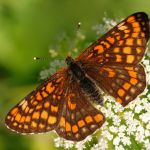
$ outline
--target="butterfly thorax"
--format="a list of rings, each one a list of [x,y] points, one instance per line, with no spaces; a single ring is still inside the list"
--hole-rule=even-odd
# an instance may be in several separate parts
[[[91,99],[89,100],[96,101],[101,104],[102,102],[101,92],[99,88],[98,88],[96,84],[87,74],[84,70],[79,63],[80,62],[76,62],[72,57],[68,56],[66,59],[66,62],[72,75],[72,76],[78,83],[80,87],[86,96],[89,96],[87,97]]]
[[[77,80],[84,80],[85,76],[85,72],[84,71],[81,67],[82,66],[78,66],[80,65],[71,57],[69,55],[66,59],[66,62],[71,72]]]

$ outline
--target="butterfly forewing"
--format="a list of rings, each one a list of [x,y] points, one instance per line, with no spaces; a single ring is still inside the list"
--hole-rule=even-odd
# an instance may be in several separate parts
[[[144,54],[148,39],[149,39],[149,22],[148,17],[145,13],[141,12],[132,15],[128,17],[109,31],[103,36],[101,37],[94,43],[90,46],[78,56],[76,60],[86,62],[88,61],[89,63],[92,61],[101,64],[113,64],[132,65],[137,63],[140,62]]]
[[[61,109],[63,101],[62,97],[62,93],[63,93],[65,77],[66,73],[66,69],[62,69],[59,71],[42,84],[42,85],[32,92],[27,96],[13,108],[10,111],[7,116],[5,121],[7,126],[11,129],[18,132],[23,133],[37,133],[46,132],[51,130],[55,127],[58,122],[59,116],[59,114],[62,108]]]

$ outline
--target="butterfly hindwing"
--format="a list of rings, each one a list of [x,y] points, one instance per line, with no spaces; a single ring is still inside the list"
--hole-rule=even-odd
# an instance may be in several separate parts
[[[7,116],[5,120],[6,125],[11,129],[18,132],[23,133],[37,133],[46,132],[51,130],[54,129],[54,128],[58,121],[58,116],[62,106],[61,104],[63,101],[61,94],[63,93],[63,89],[65,77],[65,69],[61,69],[60,71],[55,74],[35,90],[32,92],[27,96],[13,108],[10,111]]]
[[[143,92],[146,86],[146,77],[144,69],[142,65],[140,64],[135,65],[137,66],[127,66],[117,65],[115,66],[107,65],[100,67],[96,66],[94,67],[98,69],[93,70],[92,68],[88,68],[87,72],[90,77],[94,78],[99,87],[104,91],[110,95],[112,95],[116,100],[117,101],[124,106],[125,106],[131,101],[135,99],[139,94]]]

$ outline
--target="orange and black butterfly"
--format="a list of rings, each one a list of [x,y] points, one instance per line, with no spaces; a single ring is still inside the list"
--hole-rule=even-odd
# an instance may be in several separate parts
[[[103,101],[101,90],[102,90],[115,98],[122,106],[126,106],[130,102],[134,100],[140,93],[142,93],[146,86],[146,77],[144,69],[140,62],[144,55],[149,37],[149,23],[148,16],[142,12],[138,12],[128,17],[113,28],[91,45],[86,49],[75,59],[68,56],[66,60],[68,67],[61,69],[53,75],[36,89],[28,95],[14,107],[10,111],[6,117],[6,125],[11,129],[20,133],[42,133],[54,130],[62,137],[68,140],[76,141],[80,141],[84,139],[102,126],[105,121],[104,115],[92,105],[91,101],[97,101],[100,105]]]

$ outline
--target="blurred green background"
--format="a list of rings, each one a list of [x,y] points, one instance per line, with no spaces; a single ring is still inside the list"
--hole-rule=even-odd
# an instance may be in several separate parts
[[[66,32],[71,37],[73,36],[76,29],[76,25],[79,21],[82,22],[82,28],[86,34],[87,40],[91,42],[97,39],[91,27],[101,21],[105,11],[107,12],[107,16],[111,18],[124,18],[135,12],[142,11],[150,14],[150,0],[144,0],[96,0],[91,1],[83,0],[30,0],[0,0],[0,150],[50,150],[55,149],[53,142],[54,134],[50,133],[42,135],[35,135],[25,136],[14,133],[7,129],[4,124],[4,119],[9,109],[13,106],[29,92],[35,88],[39,82],[39,72],[48,66],[50,59],[47,61],[33,61],[33,56],[47,57],[49,48],[52,45],[57,45],[60,33]],[[65,56],[62,49],[58,51],[62,53],[62,60]]]

